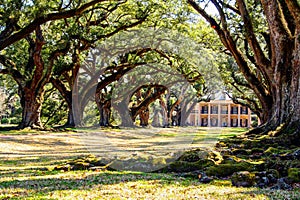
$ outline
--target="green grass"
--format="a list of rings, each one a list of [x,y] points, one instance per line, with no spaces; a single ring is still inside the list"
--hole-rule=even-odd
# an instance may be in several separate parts
[[[215,181],[210,184],[200,184],[197,180],[184,178],[168,174],[164,174],[129,172],[94,172],[88,171],[62,172],[55,174],[48,172],[42,172],[34,174],[30,170],[20,176],[1,178],[0,195],[1,199],[9,198],[14,199],[197,199],[287,199],[297,199],[297,193],[282,191],[261,190],[256,188],[240,188],[232,187],[230,181]]]
[[[230,181],[224,180],[216,180],[209,184],[200,184],[197,179],[185,178],[174,174],[152,173],[148,173],[124,171],[88,171],[84,170],[78,171],[53,171],[54,166],[64,163],[68,160],[91,153],[84,146],[78,138],[79,133],[73,132],[65,132],[61,133],[57,132],[33,132],[37,134],[30,134],[24,131],[6,131],[1,133],[0,137],[1,141],[0,146],[0,199],[113,199],[214,199],[250,199],[296,199],[300,196],[299,191],[277,191],[263,190],[256,188],[238,188],[231,185]],[[186,134],[194,130],[193,135],[194,140],[190,147],[200,146],[204,139],[215,140],[220,137],[225,137],[237,134],[241,134],[241,129],[230,129],[214,130],[187,128],[177,129],[165,129],[157,130],[153,137],[160,136],[160,141],[165,138],[166,140],[173,136],[175,137],[179,134]],[[122,142],[126,141],[126,136],[132,139],[132,133],[125,135],[126,130],[117,130],[116,138]],[[108,136],[113,137],[113,130],[107,129]],[[79,132],[85,132],[82,128]]]

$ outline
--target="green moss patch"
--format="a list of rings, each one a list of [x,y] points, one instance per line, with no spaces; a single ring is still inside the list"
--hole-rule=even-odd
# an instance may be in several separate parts
[[[264,151],[264,153],[269,155],[272,154],[276,154],[280,153],[280,150],[278,148],[270,147],[268,149]]]
[[[96,169],[107,169],[108,167],[108,166],[105,161],[103,161],[100,159],[92,155],[88,155],[90,156],[75,158],[77,159],[72,160],[60,165],[55,166],[54,169],[55,170],[70,171],[75,170],[79,170]]]
[[[213,166],[214,164],[214,162],[210,160],[206,159],[204,159],[194,162],[176,161],[167,166],[162,169],[158,170],[161,172],[174,172],[178,173],[185,172],[190,172],[198,170],[204,170],[209,166]]]
[[[254,170],[253,165],[249,164],[251,163],[243,162],[239,162],[241,163],[233,163],[221,164],[209,167],[206,171],[206,174],[210,176],[225,177],[232,175],[234,172],[243,171],[252,171]]]
[[[232,176],[231,178],[232,184],[233,185],[238,187],[242,186],[243,187],[249,187],[254,185],[255,183],[255,174],[253,173],[251,173],[247,171],[243,171],[239,172],[235,172]]]
[[[288,177],[291,181],[296,182],[300,182],[300,168],[291,168],[289,169],[288,170]]]
[[[183,153],[178,159],[178,161],[192,162],[196,162],[200,160],[206,159],[209,155],[208,152],[200,149],[193,149],[195,150],[190,150]]]

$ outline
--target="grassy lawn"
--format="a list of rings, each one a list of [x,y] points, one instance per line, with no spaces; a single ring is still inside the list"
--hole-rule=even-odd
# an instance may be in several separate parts
[[[94,144],[89,146],[85,136],[105,131],[105,137],[114,147],[108,152],[112,155],[117,154],[124,156],[132,152],[139,154],[147,154],[153,148],[158,148],[162,146],[166,149],[170,150],[171,143],[180,139],[176,146],[173,150],[193,148],[201,146],[209,147],[219,138],[226,137],[242,133],[246,129],[228,129],[171,128],[173,129],[155,129],[150,131],[142,129],[114,130],[80,129],[75,132],[38,132],[29,130],[21,131],[1,131],[0,136],[1,141],[0,148],[0,199],[161,199],[267,199],[299,199],[300,191],[274,191],[255,188],[234,188],[228,180],[215,180],[209,184],[201,184],[198,180],[179,176],[175,174],[149,173],[126,171],[89,171],[85,170],[75,171],[54,171],[53,167],[57,165],[80,156],[91,154],[91,150]],[[105,146],[97,145],[98,150],[103,148],[103,152],[97,152],[101,155],[106,155]],[[182,140],[181,136],[190,137],[192,134],[192,140]],[[158,156],[158,154],[152,152],[152,156]]]

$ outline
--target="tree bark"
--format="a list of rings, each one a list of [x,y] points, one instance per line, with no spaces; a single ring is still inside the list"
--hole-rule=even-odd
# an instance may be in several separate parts
[[[44,100],[44,88],[48,78],[49,78],[50,74],[48,70],[44,74],[45,66],[42,57],[41,52],[43,47],[45,43],[40,27],[37,27],[35,31],[36,33],[36,40],[30,48],[30,54],[29,63],[36,65],[35,66],[34,73],[31,80],[26,82],[25,86],[19,85],[19,92],[21,96],[21,105],[23,109],[22,114],[22,120],[18,127],[22,128],[30,127],[33,128],[43,128],[40,118],[43,100]],[[33,62],[31,63],[31,59]]]
[[[165,102],[162,98],[160,98],[160,102],[159,100],[162,110],[161,112],[162,116],[162,124],[164,128],[167,127],[171,126],[170,125],[170,123],[168,115],[168,110],[167,106]]]
[[[160,112],[160,110],[154,109],[153,119],[152,124],[153,127],[160,127],[161,125],[159,116]]]
[[[294,9],[299,11],[299,4],[290,5],[292,1],[286,1],[295,20],[294,21],[296,25],[295,36],[286,24],[284,11],[282,9],[282,5],[277,1],[269,1],[261,0],[264,9],[270,32],[270,38],[272,55],[271,60],[271,66],[267,66],[273,70],[263,69],[269,73],[268,76],[272,78],[271,87],[271,92],[273,99],[272,109],[271,110],[272,116],[270,116],[267,123],[271,128],[273,130],[280,126],[291,128],[297,128],[300,132],[299,125],[295,126],[297,124],[299,124],[300,116],[299,96],[300,96],[299,90],[300,86],[299,82],[300,76],[299,77],[300,65],[300,42],[299,38],[300,34],[300,13],[294,13]]]
[[[67,121],[64,125],[64,127],[75,127],[76,125],[72,109],[72,105],[71,108],[68,104],[68,117]]]
[[[149,124],[149,116],[150,116],[149,112],[149,108],[147,108],[139,112],[140,122],[140,126],[145,127],[147,127]]]
[[[114,107],[118,112],[121,118],[122,122],[121,121],[121,126],[126,127],[134,127],[134,124],[132,119],[131,116],[129,108],[128,109],[129,98],[124,98],[119,104]]]
[[[19,123],[19,128],[23,129],[24,128],[28,127],[42,129],[43,127],[40,117],[41,113],[44,92],[42,91],[37,95],[33,93],[35,92],[26,88],[21,94],[21,105],[23,109],[22,112],[22,120],[20,124]]]
[[[111,115],[111,104],[110,100],[106,100],[104,103],[102,112],[99,114],[101,114],[100,117],[100,126],[104,126],[107,127],[111,125],[110,123]]]
[[[95,100],[98,110],[100,114],[100,120],[99,125],[102,126],[106,127],[110,126],[111,110],[111,100],[109,99],[105,99],[103,96],[103,94],[100,94],[96,93],[95,96]]]
[[[64,99],[68,106],[68,118],[67,122],[63,125],[66,127],[75,127],[76,125],[73,112],[72,97],[72,92],[66,88],[64,84],[58,79],[56,79],[52,77],[50,80],[50,81],[54,87],[58,90]]]
[[[149,105],[157,99],[159,99],[160,98],[162,94],[164,94],[167,89],[165,86],[157,85],[155,85],[151,86],[149,91],[150,91],[146,96],[141,102],[138,102],[138,105],[135,106],[131,108],[131,115],[134,122],[135,119],[141,111],[148,109]],[[153,87],[154,89],[154,91],[151,91],[151,89]]]

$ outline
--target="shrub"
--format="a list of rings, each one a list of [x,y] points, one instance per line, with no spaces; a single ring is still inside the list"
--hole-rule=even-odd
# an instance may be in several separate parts
[[[19,124],[20,123],[20,119],[16,117],[11,117],[10,119],[9,117],[10,124]]]
[[[291,181],[295,182],[299,182],[300,180],[300,169],[298,168],[291,168],[289,169],[288,170],[288,177]]]
[[[9,123],[9,119],[7,118],[2,118],[1,120],[1,124],[8,124]]]

